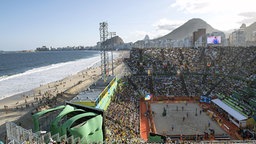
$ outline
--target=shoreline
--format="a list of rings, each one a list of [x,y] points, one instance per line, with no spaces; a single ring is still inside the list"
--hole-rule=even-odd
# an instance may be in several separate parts
[[[2,99],[0,99],[0,105],[3,106],[5,105],[9,107],[9,108],[13,108],[15,106],[19,106],[19,104],[26,100],[28,102],[27,103],[31,101],[31,97],[36,97],[40,98],[41,97],[50,95],[51,96],[61,93],[65,91],[77,83],[77,80],[72,80],[73,78],[77,79],[77,75],[80,78],[79,81],[83,81],[89,78],[86,77],[94,77],[87,74],[88,73],[93,70],[94,73],[96,69],[99,68],[99,64],[97,62],[96,64],[79,72],[75,74],[70,75],[60,80],[55,81],[47,83],[48,84],[43,84],[38,87],[28,91],[19,93]],[[0,110],[4,108],[2,107],[0,107]],[[96,75],[97,74],[93,75],[96,76]]]
[[[43,108],[48,108],[47,105],[49,105],[53,107],[58,105],[65,104],[65,101],[71,100],[76,94],[85,89],[98,80],[100,77],[101,71],[100,66],[97,62],[96,64],[77,73],[68,76],[63,79],[45,84],[39,87],[29,91],[14,95],[15,96],[8,97],[0,100],[0,140],[4,140],[4,136],[6,135],[5,122],[10,121],[16,122],[19,125],[27,129],[31,129],[33,126],[32,115],[35,111],[39,111]],[[113,61],[116,69],[121,63],[125,52],[119,51],[117,58]]]
[[[4,104],[5,102],[3,101],[12,101],[13,98],[17,99],[21,99],[18,97],[21,95],[30,95],[35,93],[35,90],[40,89],[41,86],[49,85],[50,84],[54,84],[58,82],[63,81],[69,77],[73,75],[75,75],[83,73],[93,68],[99,67],[101,62],[102,61],[99,61],[95,63],[94,64],[89,66],[86,68],[78,72],[64,77],[58,80],[53,81],[42,84],[40,84],[40,86],[34,88],[26,91],[17,93],[12,95],[4,96],[0,98],[0,105]],[[119,55],[116,57],[120,56],[120,52],[116,55]],[[0,108],[1,110],[1,106]]]

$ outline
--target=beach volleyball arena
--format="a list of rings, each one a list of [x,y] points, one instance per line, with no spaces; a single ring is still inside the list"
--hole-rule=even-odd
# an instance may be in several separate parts
[[[130,51],[129,58],[123,58],[120,70],[120,75],[110,77],[106,83],[101,79],[79,94],[72,100],[57,108],[62,111],[51,117],[45,116],[41,119],[42,122],[51,122],[44,125],[51,129],[56,130],[56,134],[62,133],[66,135],[62,138],[74,142],[102,142],[110,143],[114,142],[121,143],[149,143],[147,142],[160,143],[198,142],[207,143],[255,143],[256,136],[255,132],[256,120],[256,94],[255,55],[256,47],[204,47],[196,49],[192,48],[135,48]],[[69,93],[64,93],[64,95],[59,95],[59,100]],[[17,128],[16,124],[8,127]],[[70,110],[64,114],[66,107]],[[9,129],[16,134],[17,130]],[[42,113],[39,112],[33,115],[37,116]],[[85,123],[93,123],[93,127],[89,125]],[[57,135],[55,140],[61,139]],[[53,118],[54,121],[48,119]]]
[[[141,105],[141,110],[144,114],[141,119],[141,127],[145,126],[145,131],[149,130],[148,133],[151,133],[152,136],[164,136],[172,140],[190,140],[201,141],[206,139],[210,140],[211,139],[230,139],[228,134],[214,121],[213,117],[211,117],[209,112],[207,112],[207,108],[200,104],[196,101],[197,99],[185,97],[173,97],[171,98],[162,96],[164,97],[152,98],[149,100],[142,100]],[[143,136],[147,136],[146,131]]]

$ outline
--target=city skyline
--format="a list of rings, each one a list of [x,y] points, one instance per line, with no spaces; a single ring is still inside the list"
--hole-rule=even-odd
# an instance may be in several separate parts
[[[195,18],[200,18],[204,20],[213,27],[222,31],[228,31],[239,28],[244,22],[247,26],[256,21],[256,8],[255,10],[256,1],[252,0],[225,1],[217,0],[213,1],[197,0],[164,0],[160,1],[146,0],[134,1],[136,0],[124,1],[113,0],[105,1],[87,1],[79,0],[75,1],[61,0],[52,1],[48,0],[42,1],[32,1],[26,0],[22,1],[14,0],[12,1],[1,1],[0,4],[0,50],[8,51],[21,50],[28,50],[45,45],[49,47],[80,46],[93,46],[100,40],[99,31],[99,23],[104,21],[108,22],[108,32],[115,32],[123,39],[125,43],[132,42],[143,39],[145,35],[149,35],[150,39],[165,35],[183,24],[190,19]]]

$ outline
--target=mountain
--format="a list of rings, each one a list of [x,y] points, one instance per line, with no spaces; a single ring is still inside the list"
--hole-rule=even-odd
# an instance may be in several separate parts
[[[109,39],[108,39],[101,44],[105,45],[108,46],[108,45],[112,46],[115,45],[119,45],[124,44],[124,43],[123,39],[118,36],[114,36],[116,37],[113,37]]]
[[[203,20],[199,18],[193,18],[174,30],[168,34],[162,37],[156,39],[172,39],[179,40],[183,39],[188,36],[192,36],[193,32],[199,30],[197,29],[206,28],[206,33],[209,33],[218,31],[220,31],[213,28],[213,27]]]

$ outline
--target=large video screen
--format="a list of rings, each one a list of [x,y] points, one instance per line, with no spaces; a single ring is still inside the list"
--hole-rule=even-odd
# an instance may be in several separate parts
[[[208,36],[207,39],[207,44],[220,44],[221,42],[221,36]]]

